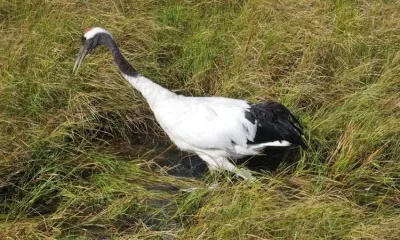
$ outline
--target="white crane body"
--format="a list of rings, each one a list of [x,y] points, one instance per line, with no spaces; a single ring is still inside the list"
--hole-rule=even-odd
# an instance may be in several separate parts
[[[246,156],[262,154],[265,148],[270,146],[279,147],[286,147],[294,145],[306,146],[302,138],[302,127],[295,117],[281,104],[274,102],[267,102],[256,104],[251,104],[246,101],[221,97],[188,97],[176,94],[146,78],[138,74],[134,68],[127,62],[119,50],[113,38],[109,32],[100,28],[93,28],[86,31],[84,35],[84,45],[79,55],[73,71],[77,71],[87,53],[99,45],[106,45],[110,50],[118,67],[127,81],[144,96],[154,114],[157,121],[175,145],[183,151],[195,153],[208,164],[210,170],[217,170],[224,169],[235,173],[245,179],[253,179],[249,171],[237,168],[229,159],[238,159]]]

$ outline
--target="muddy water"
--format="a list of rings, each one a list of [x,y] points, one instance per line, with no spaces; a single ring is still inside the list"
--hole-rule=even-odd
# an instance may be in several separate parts
[[[155,158],[154,161],[160,166],[166,169],[168,174],[179,177],[184,177],[200,179],[208,172],[208,168],[205,162],[200,159],[197,155],[190,155],[182,152],[174,147],[166,151],[165,150],[164,146],[162,145],[157,148],[158,151],[163,151],[163,154]]]
[[[134,159],[138,157],[152,161],[165,170],[168,174],[173,176],[197,179],[202,179],[208,172],[208,168],[205,162],[200,159],[196,154],[189,154],[181,151],[169,142],[161,141],[147,141],[134,144],[123,143],[119,145],[118,150],[119,149],[118,155],[124,158],[130,159]],[[300,149],[292,149],[276,147],[271,147],[266,150],[263,155],[249,157],[237,160],[235,163],[246,167],[253,171],[276,171],[282,164],[287,165],[295,163],[300,159]]]
[[[155,164],[160,167],[172,176],[190,178],[197,179],[201,179],[204,175],[208,173],[208,168],[205,162],[200,159],[197,155],[192,155],[181,151],[168,142],[162,141],[143,141],[145,142],[133,143],[122,143],[114,144],[116,150],[113,154],[123,159],[130,161],[137,158],[143,159]]]

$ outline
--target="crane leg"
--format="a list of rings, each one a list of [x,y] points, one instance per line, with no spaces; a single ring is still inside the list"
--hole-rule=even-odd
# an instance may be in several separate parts
[[[246,180],[253,180],[256,178],[254,178],[249,170],[238,168],[228,160],[225,158],[220,157],[214,158],[211,157],[205,154],[198,154],[200,158],[206,162],[208,166],[211,171],[215,170],[219,171],[220,170],[226,170],[232,172]]]

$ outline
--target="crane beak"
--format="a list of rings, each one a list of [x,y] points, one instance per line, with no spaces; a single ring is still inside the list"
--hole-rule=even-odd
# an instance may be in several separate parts
[[[80,50],[73,69],[73,73],[76,74],[77,74],[78,70],[80,67],[88,52],[83,45]]]

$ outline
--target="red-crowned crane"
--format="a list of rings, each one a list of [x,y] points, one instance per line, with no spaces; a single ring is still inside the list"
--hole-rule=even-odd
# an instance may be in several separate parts
[[[188,152],[195,153],[206,162],[210,170],[227,170],[245,179],[254,179],[247,169],[237,168],[229,159],[240,159],[245,156],[262,154],[264,149],[272,146],[277,147],[299,146],[306,147],[302,137],[302,127],[300,123],[288,109],[279,103],[275,102],[265,102],[253,104],[246,101],[221,97],[186,97],[172,92],[141,75],[129,64],[120,51],[112,35],[105,29],[97,27],[86,29],[82,38],[83,44],[76,61],[73,72],[77,72],[86,55],[98,46],[103,45],[109,48],[116,64],[126,80],[145,97],[156,119],[162,128],[179,149]]]

